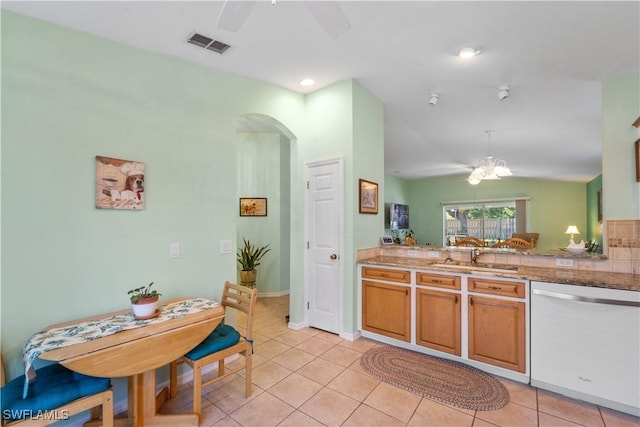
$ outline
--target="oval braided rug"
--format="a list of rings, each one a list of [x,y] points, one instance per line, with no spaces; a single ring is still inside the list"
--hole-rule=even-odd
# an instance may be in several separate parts
[[[460,408],[485,411],[498,409],[504,407],[509,401],[509,395],[504,385],[490,375],[473,367],[457,362],[391,346],[379,346],[369,350],[361,357],[361,366],[367,373],[385,382],[419,395]]]

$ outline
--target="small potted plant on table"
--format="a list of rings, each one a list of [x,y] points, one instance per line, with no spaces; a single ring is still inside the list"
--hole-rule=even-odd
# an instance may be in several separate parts
[[[157,304],[159,297],[162,294],[154,290],[150,290],[154,282],[151,282],[150,284],[133,289],[128,291],[134,315],[135,318],[140,320],[149,319],[155,317],[160,313],[157,310]]]

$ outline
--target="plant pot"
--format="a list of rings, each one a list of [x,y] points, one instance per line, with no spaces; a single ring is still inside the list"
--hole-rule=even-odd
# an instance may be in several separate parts
[[[251,288],[255,288],[256,284],[255,285],[257,273],[256,270],[246,271],[248,270],[243,270],[241,271],[240,272],[240,283],[243,287],[244,286]]]
[[[153,318],[157,315],[157,310],[158,296],[151,298],[140,299],[134,304],[132,304],[133,313],[135,318],[141,320]]]

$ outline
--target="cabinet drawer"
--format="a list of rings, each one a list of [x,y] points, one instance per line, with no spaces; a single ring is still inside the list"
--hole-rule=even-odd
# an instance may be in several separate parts
[[[432,273],[416,272],[416,283],[419,285],[423,285],[444,288],[460,290],[461,288],[461,280],[460,276],[446,275]]]
[[[410,283],[411,279],[411,272],[407,270],[396,270],[380,268],[368,267],[362,267],[362,276],[365,278],[379,279],[387,281],[397,282],[402,283]]]
[[[523,282],[503,281],[494,280],[486,278],[481,278],[469,277],[468,280],[469,292],[473,292],[498,295],[521,298],[525,298],[525,286]]]

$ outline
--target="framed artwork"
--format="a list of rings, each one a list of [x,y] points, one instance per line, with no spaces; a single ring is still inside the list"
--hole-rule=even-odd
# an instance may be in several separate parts
[[[385,235],[386,236],[381,236],[381,241],[383,245],[389,245],[395,243],[393,242],[393,238],[394,237]]]
[[[602,189],[599,189],[597,193],[597,218],[599,223],[602,223],[603,218],[602,199]]]
[[[361,179],[359,181],[359,212],[369,214],[378,214],[378,184],[373,182]]]
[[[267,216],[267,198],[240,198],[240,216]]]
[[[96,156],[96,193],[95,198],[96,208],[101,209],[111,209],[140,210],[144,209],[145,169],[144,163],[128,160],[119,159],[101,156]]]
[[[640,182],[640,139],[639,139],[635,141],[635,160],[636,178],[636,182]]]

